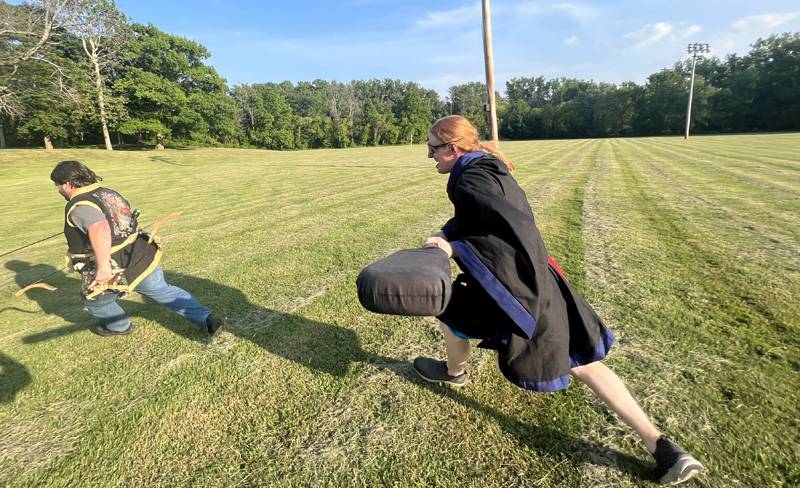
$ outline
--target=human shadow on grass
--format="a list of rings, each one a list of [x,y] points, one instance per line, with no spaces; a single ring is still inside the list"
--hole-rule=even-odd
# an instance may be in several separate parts
[[[31,376],[26,367],[5,354],[0,352],[0,404],[8,403],[14,401],[16,394],[31,382]]]
[[[521,445],[539,453],[568,459],[577,464],[598,464],[625,471],[637,477],[643,477],[646,468],[638,458],[574,436],[543,424],[539,425],[525,423],[475,399],[466,394],[448,387],[429,383],[419,378],[409,363],[365,351],[358,336],[353,330],[336,325],[310,320],[300,315],[271,310],[251,302],[240,290],[202,278],[175,272],[165,271],[166,280],[189,291],[202,303],[226,317],[226,331],[261,347],[271,353],[316,372],[344,378],[355,364],[368,364],[380,371],[388,371],[402,379],[440,396],[443,401],[455,401],[495,421]],[[206,340],[205,336],[180,317],[172,314],[160,316],[159,322],[175,332],[195,340]],[[37,342],[76,332],[86,328],[86,324],[81,325],[73,324],[51,331],[26,337],[22,342]],[[136,315],[146,316],[158,306],[128,303],[121,304],[134,320]],[[52,294],[38,296],[37,301],[44,310],[57,314],[55,304],[50,302]],[[79,300],[77,279],[72,279],[75,293],[75,300]],[[129,336],[119,339],[128,340]]]
[[[21,288],[47,275],[46,282],[57,287],[57,291],[49,291],[37,288],[29,290],[20,299],[34,300],[45,314],[57,316],[68,324],[53,329],[49,328],[23,337],[22,342],[28,344],[36,343],[59,338],[75,333],[87,331],[98,322],[89,313],[83,310],[80,281],[77,274],[55,273],[59,270],[51,265],[41,264],[34,264],[19,260],[10,260],[4,266],[15,273],[15,281]],[[166,309],[148,300],[144,304],[122,299],[119,303],[135,324],[138,317],[166,324],[171,331],[188,339],[202,342],[207,341],[203,333],[199,332],[197,327]],[[0,313],[12,311],[23,313],[36,313],[17,307],[6,307]]]

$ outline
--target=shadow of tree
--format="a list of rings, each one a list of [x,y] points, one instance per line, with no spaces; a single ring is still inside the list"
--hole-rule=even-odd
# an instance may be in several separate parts
[[[181,166],[188,166],[188,165],[175,162],[166,157],[160,156],[150,156],[149,158],[151,161],[160,162],[172,165]]]
[[[365,351],[356,333],[351,329],[307,319],[302,316],[268,309],[251,302],[240,290],[202,278],[174,272],[164,271],[167,281],[187,290],[208,307],[226,315],[226,331],[261,347],[271,353],[317,372],[322,372],[338,377],[346,376],[352,365],[358,363],[370,364],[380,370],[388,370],[402,379],[442,397],[459,403],[494,420],[522,446],[543,454],[560,456],[578,464],[597,464],[621,469],[639,478],[645,471],[644,463],[636,457],[568,434],[545,425],[534,425],[523,422],[452,388],[429,383],[419,378],[408,363]],[[158,308],[129,302],[122,305],[129,314],[141,316],[161,323],[177,333],[192,340],[206,341],[206,335],[175,314],[154,315]],[[63,300],[58,300],[54,293],[36,290],[28,294],[45,312],[58,315],[68,321],[69,314],[59,313],[59,308],[64,308]],[[88,321],[83,321],[25,337],[22,343],[32,343],[56,338],[86,329]],[[6,267],[19,272],[30,271],[30,264],[16,261]],[[67,278],[66,288],[74,288],[76,301],[79,288],[78,279]]]

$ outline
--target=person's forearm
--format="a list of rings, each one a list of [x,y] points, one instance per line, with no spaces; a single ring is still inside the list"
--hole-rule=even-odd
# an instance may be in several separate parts
[[[105,269],[110,270],[111,231],[108,222],[104,220],[95,223],[90,226],[88,230],[88,235],[97,263],[98,269]]]

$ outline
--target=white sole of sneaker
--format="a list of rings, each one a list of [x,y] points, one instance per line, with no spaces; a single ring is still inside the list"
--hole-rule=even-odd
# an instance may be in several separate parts
[[[678,458],[678,459],[669,471],[659,479],[659,484],[666,485],[676,485],[685,482],[689,480],[698,474],[704,471],[704,467],[698,461],[688,454],[684,454]]]
[[[456,387],[460,387],[464,386],[467,382],[467,380],[461,383],[457,383],[444,380],[437,379],[433,379],[426,376],[415,367],[412,366],[414,370],[418,375],[421,378],[430,383],[445,384],[450,385]]]

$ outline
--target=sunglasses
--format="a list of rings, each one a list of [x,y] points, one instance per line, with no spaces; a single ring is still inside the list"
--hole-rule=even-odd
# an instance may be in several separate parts
[[[435,145],[431,145],[430,143],[427,144],[428,148],[428,154],[431,155],[439,149],[448,145],[459,141],[464,138],[459,138],[452,141],[446,142],[444,142],[440,144]]]
[[[436,145],[427,144],[429,153],[432,153],[443,147],[447,146],[451,142],[446,142]]]

